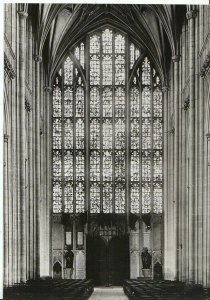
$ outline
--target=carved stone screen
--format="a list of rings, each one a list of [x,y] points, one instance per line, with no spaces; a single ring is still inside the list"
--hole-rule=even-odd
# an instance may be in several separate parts
[[[149,59],[142,54],[140,49],[131,42],[128,36],[109,27],[101,29],[87,36],[85,40],[72,50],[63,62],[55,78],[53,90],[53,213],[59,213],[64,212],[79,213],[87,210],[91,213],[146,213],[151,212],[162,213],[162,158],[163,152],[162,95],[160,79]]]

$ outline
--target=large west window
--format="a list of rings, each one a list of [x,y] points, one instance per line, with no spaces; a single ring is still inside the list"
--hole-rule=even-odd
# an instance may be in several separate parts
[[[130,41],[127,35],[109,27],[100,29],[86,37],[65,59],[55,78],[53,89],[53,213],[63,212],[76,213],[87,211],[91,213],[124,213],[129,212],[136,213],[162,213],[162,151],[163,145],[162,120],[162,99],[161,84],[157,73],[148,58],[142,55],[141,51]]]

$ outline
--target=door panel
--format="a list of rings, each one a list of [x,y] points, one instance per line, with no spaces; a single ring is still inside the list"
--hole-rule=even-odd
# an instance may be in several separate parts
[[[87,236],[86,251],[86,266],[87,278],[91,278],[94,280],[95,286],[103,286],[118,285],[122,285],[124,280],[129,278],[130,271],[129,256],[129,237],[113,237],[107,245],[104,240],[100,237],[93,237]]]
[[[128,237],[113,237],[110,241],[108,249],[109,267],[109,285],[122,285],[124,280],[129,278],[129,272],[130,274],[129,267],[130,266],[129,259],[129,241]]]

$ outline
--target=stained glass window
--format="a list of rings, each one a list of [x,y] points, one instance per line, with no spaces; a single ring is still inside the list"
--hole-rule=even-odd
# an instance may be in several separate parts
[[[87,207],[90,213],[125,213],[127,206],[132,213],[162,213],[163,181],[162,167],[163,161],[163,110],[161,82],[157,72],[147,56],[142,59],[140,48],[130,41],[128,36],[111,28],[103,28],[87,36],[86,41],[82,41],[75,47],[70,56],[66,57],[55,78],[53,89],[52,131],[53,135],[53,212],[82,213]],[[85,54],[88,50],[89,57]]]

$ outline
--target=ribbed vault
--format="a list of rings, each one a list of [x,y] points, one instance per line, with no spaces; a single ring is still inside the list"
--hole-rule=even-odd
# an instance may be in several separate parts
[[[153,62],[160,75],[162,82],[166,83],[168,65],[171,57],[178,54],[178,50],[176,44],[179,33],[179,29],[176,25],[178,19],[182,22],[182,17],[186,11],[186,6],[164,5],[124,5],[110,4],[106,5],[82,4],[38,4],[34,5],[29,4],[29,14],[33,9],[33,15],[36,7],[38,17],[36,22],[37,42],[37,51],[39,55],[44,57],[45,62],[50,82],[57,68],[66,52],[80,40],[89,32],[103,25],[111,25],[124,31],[129,34],[130,38],[144,51]]]

